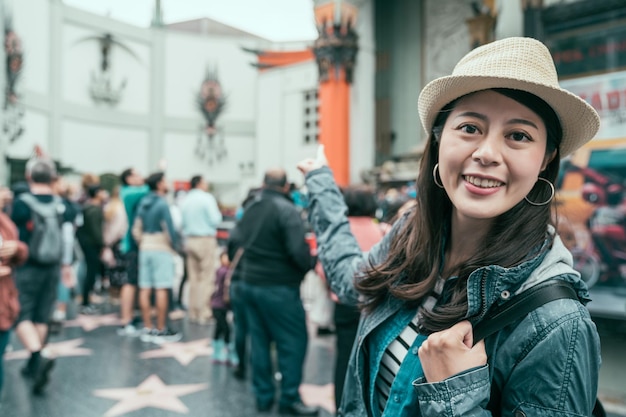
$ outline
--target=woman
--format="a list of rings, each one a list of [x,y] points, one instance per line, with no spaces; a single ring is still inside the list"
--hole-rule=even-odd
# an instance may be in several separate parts
[[[82,289],[82,300],[79,313],[88,315],[97,313],[97,309],[90,303],[90,295],[93,290],[97,277],[102,272],[102,266],[101,255],[105,246],[103,234],[104,219],[103,206],[107,198],[106,191],[99,185],[92,185],[87,188],[87,194],[88,198],[85,202],[82,209],[83,219],[83,225],[78,228],[76,234],[77,239],[83,252],[86,265],[86,274],[84,283]]]
[[[343,302],[362,303],[364,312],[347,374],[340,416],[590,416],[594,404],[600,363],[599,337],[586,309],[577,300],[563,299],[543,305],[521,320],[482,341],[473,341],[472,326],[480,322],[492,307],[503,304],[525,290],[548,281],[561,280],[571,284],[583,302],[588,301],[587,287],[572,266],[572,258],[551,225],[551,206],[560,158],[570,154],[596,135],[600,121],[594,109],[575,95],[561,89],[550,53],[542,43],[530,38],[508,38],[474,49],[457,64],[452,75],[432,81],[421,91],[418,107],[421,121],[428,135],[417,185],[417,207],[403,216],[379,244],[364,258],[349,230],[340,195],[321,157],[303,161],[297,166],[305,175],[310,201],[310,218],[319,242],[319,255],[333,290]]]
[[[128,229],[128,222],[124,206],[120,198],[120,187],[116,186],[112,191],[111,195],[103,211],[104,218],[103,237],[105,248],[102,254],[102,260],[106,268],[106,273],[109,278],[111,287],[117,290],[122,286],[126,279],[125,263],[120,250],[120,244]]]
[[[383,230],[380,225],[375,219],[376,211],[378,207],[373,190],[365,185],[355,185],[344,188],[342,192],[347,209],[347,216],[351,232],[355,238],[360,250],[366,252],[383,238]],[[336,356],[334,381],[335,387],[335,402],[338,410],[343,393],[343,387],[352,347],[357,334],[360,315],[358,308],[353,305],[336,302],[334,311],[333,320],[336,332]]]
[[[10,331],[19,313],[19,307],[18,294],[14,283],[13,268],[25,262],[28,257],[28,248],[26,244],[19,241],[16,226],[2,210],[6,201],[10,199],[11,192],[3,186],[0,190],[0,310],[0,393],[2,392],[3,380],[3,362],[2,357],[8,343]]]

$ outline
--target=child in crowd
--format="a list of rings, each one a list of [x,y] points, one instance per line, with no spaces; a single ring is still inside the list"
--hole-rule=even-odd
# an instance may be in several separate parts
[[[216,322],[215,330],[213,338],[213,362],[218,363],[228,363],[233,366],[237,366],[239,362],[234,347],[230,343],[230,328],[227,319],[227,314],[230,309],[229,288],[229,284],[228,280],[229,276],[230,264],[227,251],[223,251],[220,255],[220,267],[216,270],[215,289],[210,301],[210,306],[213,312]]]

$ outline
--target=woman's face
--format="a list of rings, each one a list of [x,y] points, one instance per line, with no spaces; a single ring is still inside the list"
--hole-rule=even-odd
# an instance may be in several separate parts
[[[516,205],[531,191],[540,173],[547,165],[553,155],[545,156],[547,139],[546,128],[541,118],[530,109],[512,99],[487,89],[461,98],[451,112],[444,126],[439,147],[439,173],[443,185],[453,205],[453,215],[459,222],[470,222],[490,220],[506,212]]]

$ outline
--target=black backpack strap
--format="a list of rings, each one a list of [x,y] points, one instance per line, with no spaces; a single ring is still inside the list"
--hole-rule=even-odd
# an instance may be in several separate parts
[[[577,294],[571,285],[563,281],[554,281],[550,283],[534,287],[513,298],[512,300],[487,313],[486,317],[480,322],[475,325],[473,329],[473,341],[475,343],[488,337],[510,324],[524,317],[529,313],[539,307],[551,301],[568,298],[578,300]]]
[[[549,302],[560,299],[570,299],[579,300],[576,292],[570,284],[563,281],[552,281],[552,282],[532,288],[524,292],[510,301],[487,313],[486,317],[480,322],[473,327],[473,338],[474,344],[492,335],[507,326],[524,317],[537,308]],[[596,399],[592,413],[592,417],[606,417],[606,413],[600,401]]]

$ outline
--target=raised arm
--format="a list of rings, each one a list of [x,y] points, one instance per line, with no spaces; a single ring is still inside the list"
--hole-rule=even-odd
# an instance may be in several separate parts
[[[342,303],[355,305],[359,300],[359,296],[354,287],[354,280],[358,278],[358,273],[363,271],[370,263],[376,265],[383,261],[386,255],[393,232],[387,234],[379,244],[375,245],[369,253],[362,252],[354,236],[351,231],[347,216],[347,209],[342,195],[334,181],[331,170],[324,166],[305,173],[305,181],[309,194],[309,219],[317,238],[319,259],[323,266],[332,290],[339,298]]]

